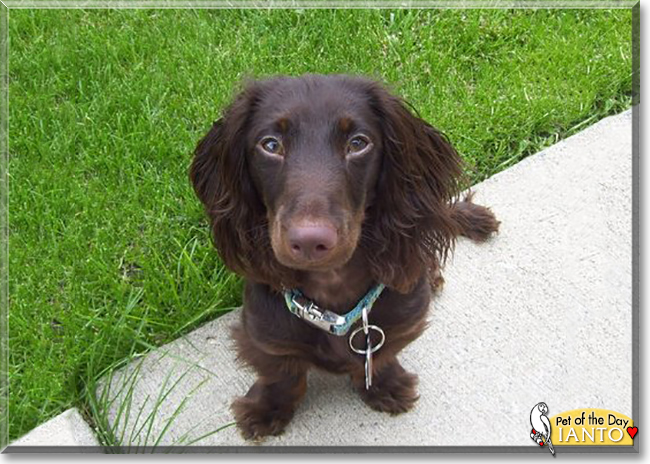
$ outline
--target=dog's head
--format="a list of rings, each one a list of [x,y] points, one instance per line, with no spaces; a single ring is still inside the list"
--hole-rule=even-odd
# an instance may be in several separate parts
[[[197,146],[190,174],[195,190],[211,219],[215,243],[226,265],[247,277],[274,286],[291,285],[299,271],[325,271],[342,267],[357,250],[363,251],[375,279],[401,291],[409,290],[435,258],[444,256],[455,234],[447,204],[456,192],[457,179],[461,171],[459,158],[444,136],[407,109],[402,101],[375,82],[356,77],[308,75],[300,78],[279,78],[251,83],[236,98]]]

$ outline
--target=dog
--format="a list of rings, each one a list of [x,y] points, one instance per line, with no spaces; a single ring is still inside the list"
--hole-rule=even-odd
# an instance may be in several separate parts
[[[376,410],[394,414],[409,411],[418,399],[417,376],[404,370],[396,355],[425,330],[432,291],[443,283],[440,268],[459,234],[482,242],[498,231],[499,223],[488,208],[474,204],[470,196],[459,200],[464,164],[446,136],[412,112],[406,103],[378,82],[361,77],[342,75],[306,75],[299,77],[277,77],[248,83],[197,145],[190,170],[191,183],[209,218],[215,245],[226,266],[246,279],[241,320],[233,329],[239,360],[256,370],[257,380],[247,393],[233,402],[232,409],[242,436],[254,440],[283,433],[307,389],[307,373],[312,366],[348,376],[366,404]]]

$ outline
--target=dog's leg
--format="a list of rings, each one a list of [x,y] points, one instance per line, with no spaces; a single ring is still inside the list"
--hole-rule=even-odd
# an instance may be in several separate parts
[[[419,396],[416,389],[418,380],[417,375],[407,372],[401,365],[397,359],[394,358],[373,373],[372,385],[367,391],[365,387],[365,374],[363,369],[352,373],[352,380],[355,387],[359,392],[364,402],[377,411],[399,414],[412,409]]]
[[[244,438],[256,440],[269,435],[280,435],[292,418],[298,404],[305,394],[307,385],[305,372],[283,375],[279,372],[271,377],[259,377],[255,384],[251,387],[246,395],[235,400],[232,407],[238,426]]]
[[[451,206],[452,217],[459,226],[460,234],[467,237],[476,242],[482,242],[488,239],[494,233],[498,231],[500,223],[490,209],[486,207],[472,203],[473,193],[469,193],[464,200],[453,203]]]

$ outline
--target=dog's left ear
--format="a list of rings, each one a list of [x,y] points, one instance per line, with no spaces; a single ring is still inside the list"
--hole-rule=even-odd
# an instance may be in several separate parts
[[[377,187],[379,194],[369,226],[363,232],[372,236],[371,243],[383,243],[384,246],[370,253],[373,268],[378,280],[399,291],[408,292],[422,276],[423,272],[431,270],[444,260],[458,233],[458,226],[451,217],[450,203],[458,194],[460,178],[463,172],[461,159],[444,135],[419,117],[412,114],[402,100],[392,95],[382,87],[376,86],[370,89],[372,105],[380,123],[383,136],[382,145],[383,164]]]

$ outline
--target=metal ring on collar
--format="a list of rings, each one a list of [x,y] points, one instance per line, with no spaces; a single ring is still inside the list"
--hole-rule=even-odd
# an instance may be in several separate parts
[[[375,346],[374,345],[369,353],[374,353],[382,347],[386,339],[384,331],[380,327],[373,325],[368,325],[367,328],[371,330],[374,330],[380,334],[381,338],[380,342]],[[354,330],[351,334],[349,338],[349,345],[352,351],[358,354],[366,355],[367,349],[362,350],[354,347],[352,342],[356,334],[364,330],[364,326],[362,325]]]

